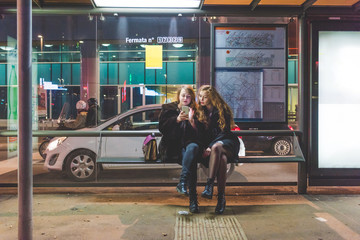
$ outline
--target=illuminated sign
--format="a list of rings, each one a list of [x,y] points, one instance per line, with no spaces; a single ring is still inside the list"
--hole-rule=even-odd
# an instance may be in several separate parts
[[[157,37],[157,43],[183,43],[183,37]]]
[[[146,45],[145,48],[145,61],[146,69],[162,69],[163,62],[163,58],[162,49],[163,51],[162,45]]]
[[[162,36],[158,36],[160,37],[156,37],[156,41],[155,42],[155,37],[145,38],[146,37],[132,38],[126,37],[125,40],[126,43],[159,43],[157,44],[164,43],[183,43],[183,37],[178,37]]]
[[[153,43],[151,42],[155,39],[153,38],[127,38],[125,39],[126,43]]]
[[[40,88],[42,85],[43,89],[48,90],[67,90],[67,88],[59,87],[59,85],[57,84],[52,84],[52,82],[45,81],[44,78],[40,78]]]
[[[164,94],[159,93],[154,90],[149,90],[149,89],[145,87],[145,96],[162,96],[166,95]],[[144,91],[142,87],[140,89],[140,93],[141,95],[144,94]]]

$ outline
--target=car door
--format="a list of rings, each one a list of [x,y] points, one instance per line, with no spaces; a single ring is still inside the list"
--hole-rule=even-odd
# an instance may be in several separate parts
[[[102,157],[111,158],[115,158],[124,160],[124,162],[144,162],[144,156],[142,148],[146,136],[140,137],[120,137],[103,137],[103,144]],[[154,110],[150,110],[139,112],[133,114],[120,119],[105,129],[111,130],[128,131],[151,130],[158,131],[158,117],[161,109],[156,109]]]

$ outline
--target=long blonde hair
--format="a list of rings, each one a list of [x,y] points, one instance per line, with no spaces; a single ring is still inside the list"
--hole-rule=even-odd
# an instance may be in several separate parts
[[[180,94],[183,89],[190,95],[191,99],[191,101],[189,107],[193,109],[196,112],[198,108],[198,104],[197,104],[195,96],[195,92],[191,86],[189,85],[183,85],[178,89],[176,97],[178,104],[180,101]]]
[[[230,127],[234,126],[235,124],[233,118],[233,114],[231,109],[218,92],[215,88],[209,85],[204,85],[199,88],[199,89],[198,93],[202,92],[206,92],[209,99],[211,105],[215,107],[219,112],[219,118],[218,123],[221,130],[225,130],[224,129],[226,125],[225,116],[227,113],[230,117]],[[205,111],[207,111],[205,106],[201,106],[199,101],[200,101],[198,98],[198,103],[200,107],[199,106],[198,117],[199,121],[204,123],[207,127],[208,126],[209,122],[208,116]]]

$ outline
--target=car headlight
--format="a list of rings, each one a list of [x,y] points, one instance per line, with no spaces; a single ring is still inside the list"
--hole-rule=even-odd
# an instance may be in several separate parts
[[[67,137],[58,137],[60,138],[56,138],[56,139],[51,141],[48,146],[47,148],[50,152],[51,151],[55,149],[67,139]]]

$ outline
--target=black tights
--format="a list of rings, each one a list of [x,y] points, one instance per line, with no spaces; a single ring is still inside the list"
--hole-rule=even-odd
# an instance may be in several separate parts
[[[225,192],[226,181],[227,161],[227,156],[226,154],[227,152],[222,143],[218,142],[211,147],[211,151],[209,163],[209,178],[215,179],[215,177],[217,178],[217,182],[218,194],[224,194]]]

